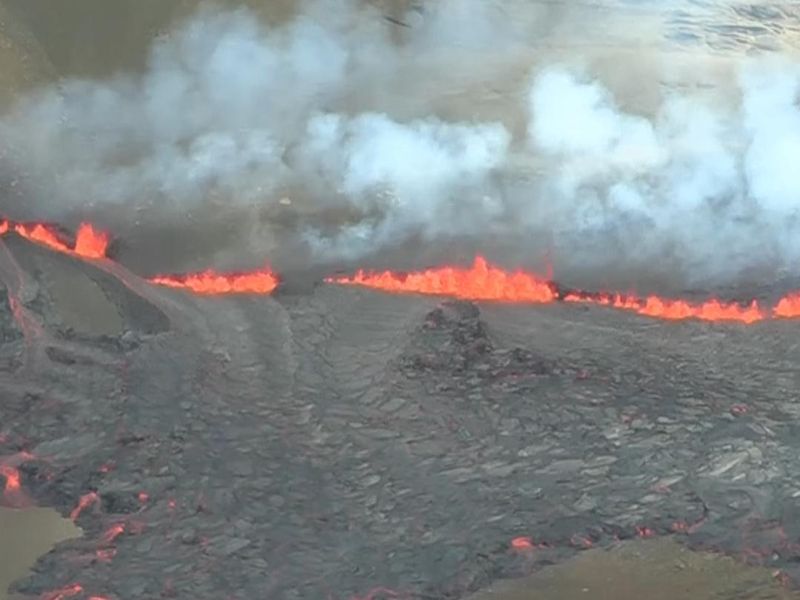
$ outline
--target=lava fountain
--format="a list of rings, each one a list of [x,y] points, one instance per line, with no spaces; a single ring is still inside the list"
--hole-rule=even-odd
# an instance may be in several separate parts
[[[270,269],[266,266],[264,269],[249,272],[229,273],[221,273],[211,270],[198,273],[179,275],[161,275],[148,279],[152,283],[163,286],[187,290],[196,294],[205,295],[246,294],[269,294],[275,290],[279,283],[279,277]]]
[[[0,224],[0,235],[13,231],[22,237],[28,240],[58,252],[76,255],[83,258],[94,259],[100,259],[105,258],[109,242],[109,235],[97,229],[90,223],[81,223],[76,233],[75,244],[73,248],[63,241],[54,227],[43,223],[28,224],[24,223],[13,223],[4,219]]]
[[[360,270],[351,277],[328,277],[325,282],[343,285],[352,285],[368,287],[395,293],[412,293],[449,296],[461,299],[495,301],[534,303],[549,303],[558,300],[558,290],[555,284],[538,276],[520,271],[509,273],[488,263],[485,258],[478,256],[470,268],[450,266],[403,274],[386,271],[379,273],[370,273]]]
[[[550,303],[558,301],[606,306],[655,318],[670,320],[696,319],[706,321],[726,321],[750,324],[772,318],[787,318],[800,317],[800,291],[785,295],[772,309],[762,307],[754,300],[744,304],[714,298],[697,303],[651,295],[645,296],[599,293],[576,290],[563,290],[554,282],[523,271],[509,272],[488,263],[482,256],[477,256],[471,267],[444,266],[417,272],[402,273],[389,271],[377,272],[358,271],[352,276],[329,277],[325,281],[331,284],[361,286],[392,293],[437,295],[469,300],[523,303]]]

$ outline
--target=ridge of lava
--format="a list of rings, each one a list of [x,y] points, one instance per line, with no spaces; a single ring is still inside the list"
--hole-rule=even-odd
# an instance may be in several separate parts
[[[448,296],[460,299],[505,302],[538,303],[568,302],[607,306],[651,317],[670,320],[696,319],[706,321],[731,321],[749,324],[775,318],[800,318],[800,291],[787,293],[772,308],[762,307],[755,299],[745,304],[715,298],[695,303],[684,300],[665,298],[655,295],[640,296],[635,294],[623,294],[564,289],[555,282],[520,270],[509,272],[489,263],[484,257],[477,255],[471,267],[446,266],[405,273],[392,271],[374,272],[359,270],[353,275],[325,278],[327,283],[365,287],[392,293],[398,293]]]
[[[0,235],[13,232],[30,241],[44,246],[56,251],[90,259],[100,259],[105,258],[110,238],[108,234],[95,228],[92,224],[85,222],[81,223],[77,229],[74,244],[72,248],[62,239],[55,227],[44,223],[20,223],[2,219],[0,223]]]
[[[771,319],[800,318],[800,291],[788,292],[771,307],[761,305],[755,300],[745,303],[714,298],[699,302],[649,295],[596,292],[564,288],[551,279],[521,270],[509,271],[491,263],[478,254],[470,267],[443,266],[408,272],[358,270],[352,275],[326,277],[324,281],[331,284],[366,287],[394,294],[418,294],[450,297],[465,300],[533,304],[547,304],[557,302],[590,304],[610,307],[650,317],[669,320],[729,321],[750,324]],[[221,272],[211,269],[193,273],[157,275],[146,280],[152,284],[183,290],[200,295],[255,294],[268,295],[280,285],[280,276],[267,266],[253,271]],[[44,223],[23,223],[2,219],[0,223],[0,235],[13,232],[30,241],[56,251],[86,259],[105,259],[111,235],[86,222],[81,223],[76,232],[74,245],[70,246],[62,237],[55,226]]]
[[[269,268],[265,266],[263,269],[247,272],[223,273],[210,269],[202,272],[177,275],[158,275],[147,280],[153,284],[186,290],[201,295],[242,294],[246,293],[257,294],[269,294],[276,289],[280,281],[278,275]]]

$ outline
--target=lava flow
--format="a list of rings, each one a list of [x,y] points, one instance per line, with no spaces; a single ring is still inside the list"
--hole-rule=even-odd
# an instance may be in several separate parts
[[[488,264],[484,257],[477,256],[471,268],[451,267],[434,268],[414,273],[400,274],[387,271],[380,273],[368,273],[361,270],[351,277],[342,277],[328,278],[326,282],[344,285],[353,285],[369,287],[396,293],[413,293],[450,296],[462,299],[539,303],[549,303],[558,299],[558,289],[553,283],[533,275],[520,271],[509,273],[497,267]]]
[[[151,278],[150,282],[155,284],[174,288],[185,289],[197,294],[206,295],[239,294],[268,294],[275,290],[279,283],[279,277],[268,268],[251,272],[233,273],[221,273],[211,270],[199,273],[182,275],[162,275]]]
[[[109,241],[108,234],[95,229],[93,225],[86,223],[81,223],[76,233],[75,245],[72,249],[60,237],[54,228],[42,223],[29,224],[19,223],[12,223],[4,219],[0,224],[0,235],[13,231],[25,239],[47,247],[58,252],[77,255],[83,258],[98,259],[105,257]]]
[[[669,320],[697,319],[707,321],[736,321],[749,324],[763,320],[768,317],[768,313],[764,312],[754,300],[747,307],[734,302],[725,302],[715,299],[696,304],[681,300],[664,299],[657,296],[649,296],[645,298],[615,294],[589,294],[577,292],[571,292],[563,295],[563,300],[568,302],[591,303],[635,312],[642,315]]]
[[[696,319],[706,321],[730,321],[749,324],[775,317],[783,318],[800,317],[800,291],[785,296],[770,310],[763,308],[754,300],[746,305],[713,299],[699,303],[663,298],[653,295],[642,297],[634,295],[609,294],[560,289],[556,283],[521,271],[510,273],[490,264],[483,257],[477,256],[471,268],[449,267],[431,268],[421,272],[403,273],[386,272],[371,273],[360,270],[352,276],[326,278],[328,283],[369,287],[392,293],[412,293],[447,296],[469,300],[536,303],[547,303],[559,301],[600,305],[634,312],[644,316],[670,320]]]
[[[782,297],[776,305],[773,311],[774,316],[780,318],[793,318],[800,317],[800,292],[793,292]]]

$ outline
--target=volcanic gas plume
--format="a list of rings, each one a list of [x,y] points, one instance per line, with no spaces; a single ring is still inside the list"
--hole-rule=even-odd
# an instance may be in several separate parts
[[[508,254],[534,257],[549,249],[561,273],[621,274],[644,271],[684,284],[723,284],[800,274],[800,225],[795,217],[800,181],[792,165],[800,143],[800,111],[794,101],[800,82],[800,69],[788,59],[767,58],[718,63],[690,54],[669,55],[671,69],[661,69],[662,57],[654,49],[613,61],[614,73],[551,51],[547,30],[569,38],[569,28],[526,3],[451,0],[415,8],[392,20],[354,0],[335,3],[315,0],[287,23],[268,27],[249,11],[202,11],[153,44],[145,71],[94,81],[68,79],[30,95],[0,121],[7,168],[21,176],[5,212],[37,209],[59,221],[62,215],[100,211],[124,233],[142,212],[150,223],[178,222],[197,208],[270,215],[246,220],[237,239],[246,258],[297,258],[322,263],[361,259],[413,239],[432,245],[469,237],[478,253],[486,241],[506,240]],[[637,80],[637,88],[655,99],[650,107],[639,106],[611,76],[648,62],[647,76]],[[630,33],[614,24],[611,12],[593,13],[594,25],[624,41]],[[660,32],[657,12],[655,26],[636,32],[647,40]],[[486,100],[486,89],[499,90],[495,104]],[[208,236],[209,263],[213,262],[214,236]],[[26,199],[28,194],[48,199],[46,206]]]

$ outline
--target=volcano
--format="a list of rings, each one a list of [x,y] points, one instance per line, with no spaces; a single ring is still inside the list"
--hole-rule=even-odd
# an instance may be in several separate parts
[[[753,321],[646,318],[652,300],[574,292],[521,273],[509,274],[484,262],[446,273],[341,277],[302,291],[282,290],[273,271],[259,271],[263,287],[212,294],[188,275],[150,282],[110,259],[84,254],[66,237],[56,245],[12,230],[0,241],[0,339],[0,479],[4,505],[31,502],[55,507],[85,530],[84,538],[63,543],[40,560],[31,576],[17,583],[14,592],[46,598],[451,598],[460,599],[496,580],[520,576],[590,548],[601,548],[623,539],[669,535],[692,547],[713,548],[752,563],[766,564],[789,580],[800,578],[800,531],[796,514],[795,390],[799,384],[793,352],[800,322],[771,317]],[[474,268],[480,277],[499,277],[503,284],[477,298],[449,286]],[[793,302],[789,296],[775,305],[760,304],[757,310],[778,315]]]

